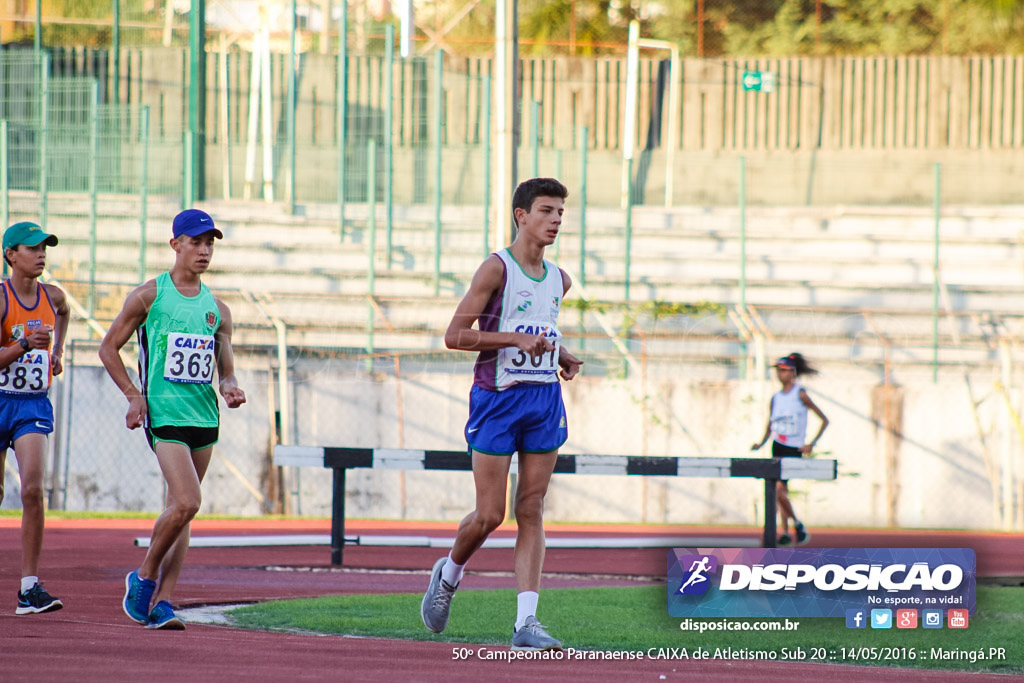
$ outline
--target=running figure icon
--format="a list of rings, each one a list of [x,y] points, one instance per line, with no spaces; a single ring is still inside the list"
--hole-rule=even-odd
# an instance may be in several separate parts
[[[712,569],[709,565],[710,559],[708,556],[704,556],[698,561],[694,561],[689,568],[690,576],[680,587],[679,592],[683,593],[689,586],[694,585],[708,581],[707,575],[704,575]]]

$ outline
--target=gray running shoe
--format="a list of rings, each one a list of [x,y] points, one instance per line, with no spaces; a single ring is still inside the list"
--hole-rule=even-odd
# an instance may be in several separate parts
[[[449,618],[450,602],[459,584],[453,586],[441,578],[442,568],[446,562],[447,558],[443,557],[436,561],[433,567],[430,582],[421,604],[421,614],[422,620],[427,629],[434,633],[440,633],[446,628]]]
[[[555,650],[559,651],[563,649],[562,644],[547,633],[544,627],[535,617],[531,616],[526,619],[523,627],[514,632],[511,650]]]

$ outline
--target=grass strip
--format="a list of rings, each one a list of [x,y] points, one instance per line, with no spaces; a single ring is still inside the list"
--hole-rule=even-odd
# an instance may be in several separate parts
[[[664,585],[634,587],[543,590],[538,615],[551,632],[567,646],[582,650],[647,651],[652,648],[676,648],[721,650],[774,652],[780,660],[785,650],[789,659],[824,661],[852,664],[1015,674],[1024,673],[1024,588],[980,586],[977,591],[977,611],[966,630],[932,629],[847,629],[842,618],[789,618],[799,622],[799,631],[711,631],[702,633],[680,630],[680,619],[667,616]],[[277,601],[236,608],[228,613],[238,627],[260,630],[282,630],[467,644],[506,646],[510,642],[515,613],[515,590],[506,589],[481,591],[460,590],[453,601],[451,621],[445,633],[436,636],[425,629],[419,617],[421,594],[343,595],[312,599]],[[990,659],[990,648],[1005,648],[1006,660]],[[729,619],[733,622],[782,621],[761,619]],[[980,653],[986,656],[971,662]],[[941,657],[950,652],[955,658]]]

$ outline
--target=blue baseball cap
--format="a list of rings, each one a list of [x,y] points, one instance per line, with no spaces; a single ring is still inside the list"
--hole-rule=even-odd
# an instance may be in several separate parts
[[[186,209],[177,214],[173,220],[173,236],[177,238],[183,235],[193,237],[202,235],[208,232],[212,232],[217,239],[223,239],[223,233],[215,227],[213,220],[206,212],[198,209]]]
[[[44,242],[48,246],[54,247],[59,243],[57,237],[44,231],[42,227],[32,222],[25,221],[11,225],[4,233],[2,246],[4,250],[15,247],[19,245],[34,246]]]

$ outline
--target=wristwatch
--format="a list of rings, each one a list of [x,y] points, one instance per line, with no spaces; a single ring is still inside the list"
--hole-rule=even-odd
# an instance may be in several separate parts
[[[19,343],[22,348],[25,352],[29,351],[30,347],[30,346],[26,338],[22,337],[24,338],[19,339]]]

